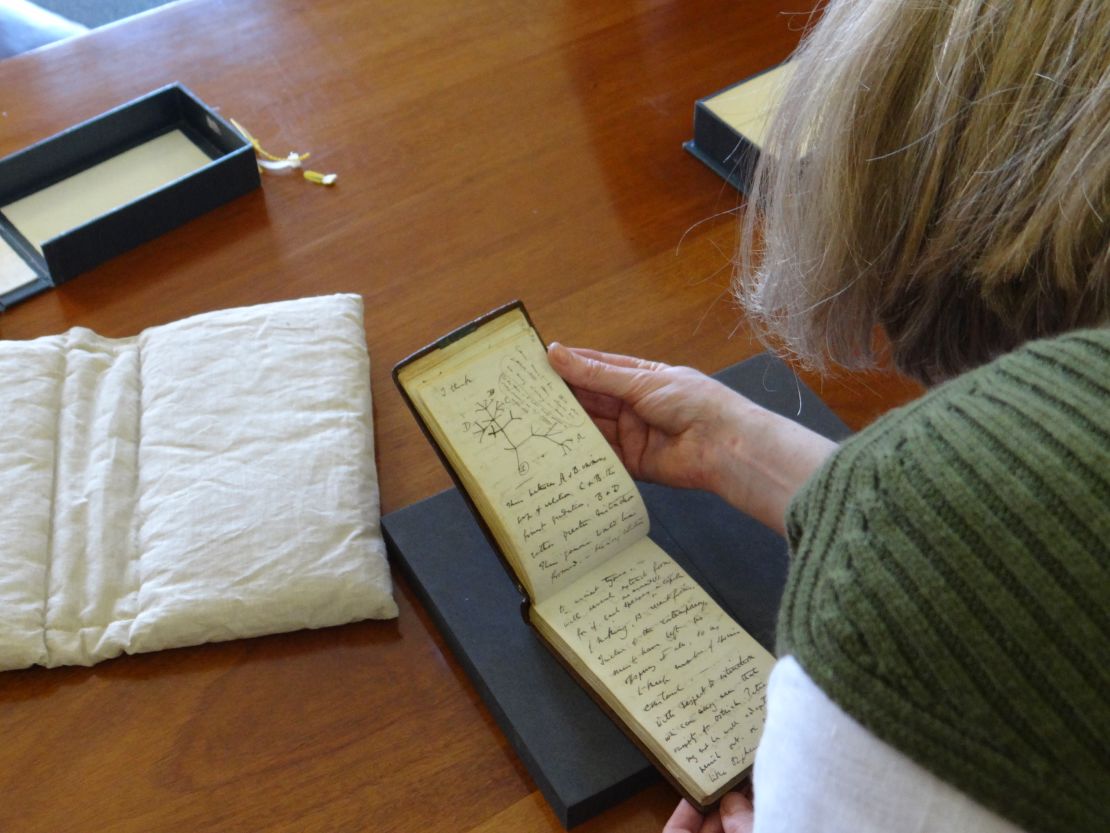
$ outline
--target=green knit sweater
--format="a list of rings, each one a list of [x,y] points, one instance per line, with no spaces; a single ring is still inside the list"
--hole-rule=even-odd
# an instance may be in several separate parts
[[[793,561],[779,622],[779,654],[792,654],[827,695],[871,731],[974,799],[1029,831],[1110,832],[1110,350],[1110,330],[1102,328],[1035,342],[935,389],[919,400],[884,417],[843,445],[797,495],[786,516]]]

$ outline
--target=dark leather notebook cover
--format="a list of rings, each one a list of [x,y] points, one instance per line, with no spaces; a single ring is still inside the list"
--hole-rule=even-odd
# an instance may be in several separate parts
[[[390,550],[493,715],[564,826],[569,828],[599,813],[657,779],[654,768],[547,650],[521,616],[521,597],[457,490],[452,489],[385,516],[381,521]],[[680,563],[765,647],[773,651],[775,621],[788,565],[784,541],[766,528],[708,493],[639,484],[651,517],[652,537]],[[838,418],[778,360],[764,354],[720,372],[716,378],[758,402],[836,440],[850,433]]]

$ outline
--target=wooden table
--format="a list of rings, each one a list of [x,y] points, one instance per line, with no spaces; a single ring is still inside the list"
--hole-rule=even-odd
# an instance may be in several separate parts
[[[760,350],[727,294],[738,196],[679,148],[689,134],[694,99],[785,58],[799,37],[804,5],[784,0],[532,0],[528,2],[372,2],[329,0],[189,0],[0,64],[0,154],[8,153],[168,82],[179,81],[248,127],[273,151],[312,150],[317,168],[339,172],[339,186],[326,190],[294,177],[267,177],[262,189],[0,316],[0,338],[27,339],[81,325],[113,337],[212,309],[332,292],[359,292],[365,299],[383,513],[445,488],[449,481],[393,389],[388,373],[395,361],[453,326],[514,297],[522,297],[546,337],[716,370]],[[547,831],[560,827],[403,580],[397,579],[400,619],[116,659],[92,668],[34,669],[0,674],[0,831]],[[803,376],[854,428],[915,393],[913,386],[888,379],[851,377],[825,383]],[[660,784],[582,827],[586,831],[658,831],[677,798]]]

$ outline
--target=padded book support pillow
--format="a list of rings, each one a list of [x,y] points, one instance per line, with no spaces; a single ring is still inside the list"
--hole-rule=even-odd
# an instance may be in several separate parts
[[[373,448],[369,370],[360,297],[331,296],[209,313],[147,330],[132,339],[105,339],[84,328],[29,341],[0,342],[0,575],[0,667],[88,665],[119,655],[397,615],[378,522],[379,502]]]

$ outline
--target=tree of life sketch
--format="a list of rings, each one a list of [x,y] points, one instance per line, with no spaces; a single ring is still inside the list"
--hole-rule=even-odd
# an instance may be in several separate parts
[[[476,401],[472,418],[463,422],[463,429],[477,437],[480,443],[489,440],[503,442],[498,447],[504,452],[513,454],[517,473],[524,477],[530,470],[530,460],[543,455],[543,445],[552,450],[557,447],[563,455],[569,454],[582,435],[574,430],[585,420],[585,416],[561,380],[546,365],[538,367],[536,361],[518,348],[502,360],[496,387],[486,389],[486,396]]]
[[[570,452],[572,440],[564,435],[562,427],[554,425],[539,426],[517,414],[508,400],[496,397],[496,389],[490,389],[485,399],[478,402],[475,407],[475,419],[464,423],[464,428],[478,437],[479,441],[501,437],[506,444],[502,449],[514,453],[518,475],[526,475],[529,471],[529,461],[521,455],[522,447],[535,440],[544,440],[559,448],[564,455]]]

